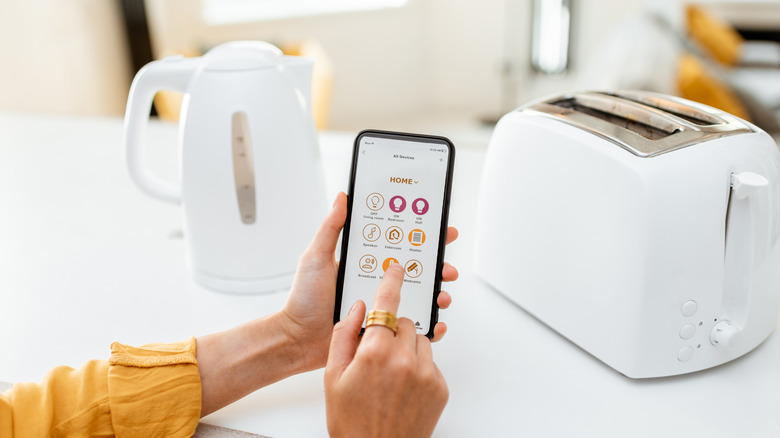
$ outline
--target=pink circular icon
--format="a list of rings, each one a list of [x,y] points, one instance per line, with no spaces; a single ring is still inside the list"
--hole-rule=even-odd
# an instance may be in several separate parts
[[[425,214],[428,210],[429,209],[429,205],[427,201],[423,198],[418,198],[412,203],[411,207],[415,214],[421,215]]]
[[[390,199],[389,205],[392,211],[398,213],[402,212],[406,207],[406,202],[404,198],[400,196],[395,196]],[[427,205],[426,208],[427,210]]]

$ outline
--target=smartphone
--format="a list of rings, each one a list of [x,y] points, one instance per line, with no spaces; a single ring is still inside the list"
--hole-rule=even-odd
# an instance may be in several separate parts
[[[454,145],[445,137],[373,130],[366,130],[359,133],[354,143],[348,197],[347,217],[343,232],[336,294],[334,322],[341,320],[357,300],[364,300],[368,309],[372,309],[375,292],[388,266],[397,263],[404,267],[405,276],[397,316],[412,319],[418,332],[432,338],[434,326],[438,320],[437,298],[440,291],[455,153]]]

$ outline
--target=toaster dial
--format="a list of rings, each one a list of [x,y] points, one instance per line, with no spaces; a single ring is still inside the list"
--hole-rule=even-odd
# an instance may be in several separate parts
[[[738,345],[740,338],[740,330],[733,324],[729,321],[724,320],[715,325],[710,334],[710,340],[712,344],[717,347],[729,349]]]

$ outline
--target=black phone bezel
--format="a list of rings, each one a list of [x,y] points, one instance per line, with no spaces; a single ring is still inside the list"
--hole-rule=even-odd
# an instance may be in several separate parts
[[[347,215],[342,233],[340,261],[346,260],[346,255],[349,244],[349,233],[353,207],[353,195],[357,168],[358,152],[361,138],[368,136],[383,138],[396,139],[424,143],[432,143],[442,145],[449,148],[447,168],[445,179],[444,197],[438,246],[436,274],[434,280],[430,322],[427,337],[432,340],[435,325],[438,321],[438,313],[439,309],[437,301],[441,289],[442,273],[446,243],[455,155],[455,147],[447,137],[402,132],[368,129],[358,133],[354,141],[348,190],[347,195]],[[334,324],[340,320],[340,312],[342,300],[345,270],[345,263],[339,263],[334,311]]]

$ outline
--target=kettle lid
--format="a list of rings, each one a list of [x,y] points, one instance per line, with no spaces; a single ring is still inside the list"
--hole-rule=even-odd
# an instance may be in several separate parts
[[[222,71],[250,70],[267,68],[276,66],[280,64],[282,59],[283,54],[281,50],[275,46],[269,43],[260,41],[236,41],[219,45],[208,51],[203,58],[206,70]]]

